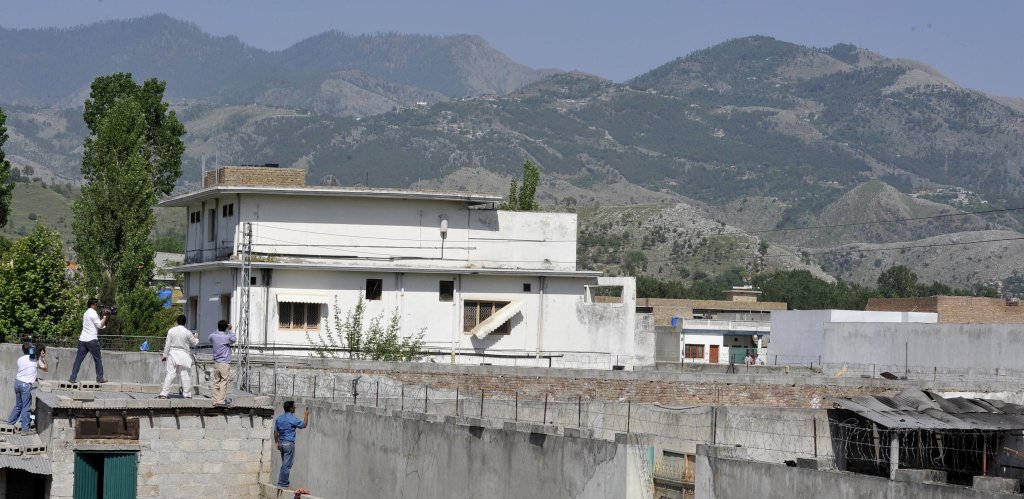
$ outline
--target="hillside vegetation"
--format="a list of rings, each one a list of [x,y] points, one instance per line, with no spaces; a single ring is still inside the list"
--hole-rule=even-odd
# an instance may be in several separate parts
[[[581,263],[615,273],[628,269],[665,277],[757,272],[767,268],[823,267],[841,278],[864,283],[890,263],[905,263],[924,277],[967,288],[976,280],[1005,278],[1024,254],[1016,244],[946,244],[987,238],[990,233],[1020,234],[1023,212],[948,217],[958,212],[1024,207],[1024,116],[1018,102],[964,89],[922,63],[888,58],[844,43],[819,50],[761,36],[736,39],[678,58],[622,84],[579,72],[551,74],[514,64],[477,37],[359,36],[324,33],[280,52],[258,51],[232,38],[207,36],[192,25],[159,16],[123,23],[104,23],[71,30],[0,30],[0,61],[16,69],[28,64],[11,56],[26,50],[39,67],[56,67],[79,52],[53,50],[58,41],[115,55],[89,63],[94,73],[133,68],[138,77],[166,77],[169,93],[182,99],[176,107],[188,130],[183,189],[196,186],[204,154],[209,163],[278,163],[307,169],[310,184],[331,176],[348,185],[368,182],[372,186],[449,186],[504,192],[510,178],[527,159],[540,167],[543,177],[537,199],[548,206],[580,211]],[[74,180],[83,132],[79,110],[26,107],[66,99],[78,105],[77,60],[49,83],[37,67],[0,74],[0,101],[10,114],[8,156],[17,165],[34,167],[40,179]],[[874,255],[879,245],[925,245],[940,240],[925,256],[910,249]],[[921,220],[865,224],[911,218]]]

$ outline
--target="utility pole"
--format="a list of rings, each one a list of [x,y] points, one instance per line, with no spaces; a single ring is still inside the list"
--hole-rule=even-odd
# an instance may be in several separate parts
[[[238,381],[238,388],[244,391],[250,391],[249,381],[250,371],[249,359],[250,347],[250,302],[251,280],[252,230],[251,221],[243,223],[242,239],[239,250],[242,262],[240,294],[239,299],[239,327],[237,332],[239,340],[237,377]]]

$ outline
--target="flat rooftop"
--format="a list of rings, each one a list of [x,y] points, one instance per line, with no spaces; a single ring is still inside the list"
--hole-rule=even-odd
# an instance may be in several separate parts
[[[365,198],[411,200],[422,200],[460,202],[470,204],[481,204],[502,202],[503,197],[497,194],[450,191],[419,190],[390,188],[377,188],[330,186],[304,186],[300,187],[264,186],[245,186],[217,185],[173,196],[159,202],[160,207],[184,207],[207,198],[233,194],[301,196],[349,198]]]
[[[182,398],[175,390],[167,400],[157,398],[161,388],[159,385],[128,383],[72,383],[61,381],[49,381],[39,380],[39,387],[33,391],[38,402],[55,409],[127,410],[132,409],[214,409],[213,400],[206,395],[197,394],[192,398]],[[245,409],[273,410],[271,396],[256,396],[233,389],[227,397],[233,400],[230,408]]]

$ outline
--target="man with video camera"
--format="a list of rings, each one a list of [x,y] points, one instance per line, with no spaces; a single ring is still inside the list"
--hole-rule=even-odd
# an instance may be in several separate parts
[[[88,309],[84,312],[82,326],[77,353],[69,381],[75,384],[82,363],[87,353],[91,354],[95,363],[97,379],[97,383],[104,383],[108,380],[104,379],[100,345],[98,339],[98,332],[105,328],[111,313],[109,309],[104,308],[102,320],[97,310],[99,307],[98,300],[91,297],[88,301]]]
[[[7,421],[8,425],[13,425],[20,420],[22,434],[30,433],[30,410],[32,403],[31,389],[36,380],[38,370],[48,372],[48,367],[45,361],[46,354],[45,349],[30,339],[23,343],[22,347],[24,355],[17,359],[17,371],[15,385],[16,404]]]

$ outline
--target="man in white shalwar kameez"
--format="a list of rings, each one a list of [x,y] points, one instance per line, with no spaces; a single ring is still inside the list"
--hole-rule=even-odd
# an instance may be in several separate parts
[[[191,349],[198,344],[198,337],[184,326],[187,321],[186,315],[179,315],[177,319],[177,325],[168,331],[163,352],[162,360],[166,362],[166,375],[159,398],[166,400],[175,377],[180,377],[183,396],[191,399],[193,386],[191,376],[192,360]]]

